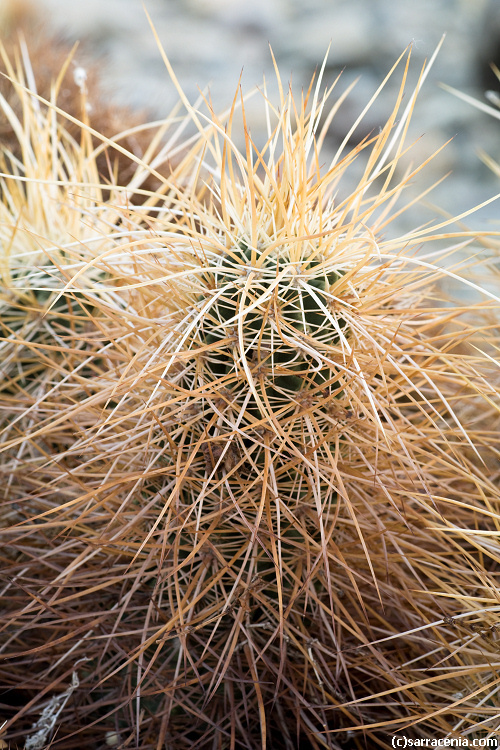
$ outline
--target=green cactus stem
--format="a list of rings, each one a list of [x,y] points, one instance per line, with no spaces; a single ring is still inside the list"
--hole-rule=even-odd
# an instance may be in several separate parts
[[[335,373],[324,361],[323,346],[338,344],[345,321],[331,310],[331,290],[344,273],[340,270],[324,270],[325,263],[313,256],[297,264],[290,263],[286,257],[275,253],[256,252],[257,262],[251,266],[252,249],[242,242],[239,247],[226,256],[220,271],[214,273],[217,298],[204,320],[202,339],[204,344],[211,347],[207,353],[207,368],[213,377],[219,378],[236,394],[246,381],[242,359],[244,358],[263,402],[273,408],[282,408],[298,394],[313,389],[317,390],[330,384]],[[249,414],[261,417],[261,412],[253,396],[248,406]],[[238,329],[241,321],[244,342],[243,355]],[[250,274],[254,277],[246,284]]]

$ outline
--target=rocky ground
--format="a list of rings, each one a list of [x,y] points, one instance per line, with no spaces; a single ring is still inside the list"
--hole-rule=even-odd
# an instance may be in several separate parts
[[[432,195],[432,200],[446,210],[457,213],[500,192],[500,182],[481,162],[476,152],[481,148],[500,161],[500,123],[457,99],[439,86],[440,81],[484,100],[485,89],[500,88],[488,65],[500,56],[500,2],[494,0],[251,0],[147,0],[146,6],[180,82],[192,102],[208,84],[215,109],[221,110],[230,104],[242,73],[242,87],[245,92],[267,80],[271,92],[275,90],[270,44],[285,82],[291,74],[297,91],[306,86],[331,42],[324,83],[331,83],[342,69],[342,76],[336,90],[341,93],[355,78],[361,78],[332,126],[328,146],[333,149],[370,98],[389,69],[407,45],[412,44],[411,81],[415,81],[424,60],[431,56],[443,33],[447,36],[418,102],[411,132],[414,138],[422,136],[414,150],[415,160],[429,154],[450,138],[454,139],[426,171],[426,185],[451,170],[452,174]],[[105,84],[117,99],[149,110],[153,116],[166,115],[177,99],[140,0],[37,0],[37,6],[51,25],[71,40],[80,39],[99,60]],[[360,135],[377,128],[386,118],[399,81],[397,75],[366,117]],[[247,114],[253,137],[258,143],[264,136],[265,121],[259,95],[247,102]],[[474,227],[500,214],[497,203],[467,221]]]

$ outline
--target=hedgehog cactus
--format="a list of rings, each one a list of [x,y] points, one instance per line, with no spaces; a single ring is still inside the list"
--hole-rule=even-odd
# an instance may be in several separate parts
[[[343,154],[357,123],[325,167],[318,156],[330,120],[319,130],[327,96],[320,98],[320,81],[299,105],[281,89],[279,110],[265,100],[269,141],[257,150],[245,125],[245,154],[232,141],[234,106],[227,121],[197,111],[179,94],[200,134],[189,142],[155,209],[122,206],[113,225],[111,248],[98,246],[72,268],[71,284],[89,268],[107,275],[108,295],[96,295],[84,356],[93,377],[83,377],[78,366],[49,369],[53,390],[36,401],[36,421],[22,433],[4,435],[2,472],[8,477],[13,551],[3,624],[21,634],[2,648],[11,659],[4,681],[9,688],[23,683],[25,658],[40,660],[27,705],[14,718],[29,727],[43,707],[36,695],[60,694],[72,674],[71,698],[59,709],[57,743],[70,749],[77,721],[82,742],[102,742],[105,730],[118,742],[143,748],[339,748],[354,731],[353,748],[368,742],[387,748],[386,733],[414,723],[423,734],[454,732],[459,706],[468,728],[495,722],[496,708],[474,712],[475,697],[498,684],[492,657],[456,643],[454,615],[494,626],[495,551],[500,495],[493,471],[498,458],[498,393],[494,373],[494,302],[477,304],[473,323],[462,306],[445,306],[436,282],[458,273],[438,267],[443,243],[458,235],[466,243],[472,234],[443,232],[449,221],[390,238],[388,226],[404,209],[395,205],[418,168],[397,177],[412,105],[400,114],[406,71],[393,111],[381,132]],[[365,161],[357,187],[342,197],[343,179],[355,160]],[[437,253],[417,254],[414,247],[432,239]],[[469,409],[475,412],[471,429],[463,427]],[[445,661],[447,665],[436,677],[431,669]]]
[[[0,129],[3,134],[0,156],[0,355],[1,389],[15,395],[18,388],[35,387],[39,394],[52,360],[57,359],[61,362],[60,372],[74,367],[73,348],[85,349],[85,335],[93,328],[89,320],[98,313],[95,298],[108,299],[105,266],[94,268],[93,259],[112,248],[118,225],[124,226],[123,207],[151,174],[160,175],[121,145],[128,137],[134,139],[134,129],[114,135],[113,141],[91,129],[88,123],[88,105],[85,72],[79,69],[81,79],[68,80],[73,55],[51,50],[61,67],[54,82],[42,82],[50,91],[50,102],[26,87],[29,81],[36,89],[38,68],[33,69],[27,48],[7,50],[0,44],[0,54],[5,70],[0,92]],[[71,115],[58,109],[59,97],[71,104]],[[123,176],[124,171],[136,187],[114,182]],[[138,200],[145,203],[151,195],[145,189]],[[100,174],[104,163],[106,175]],[[78,113],[84,121],[75,120]],[[106,112],[100,116],[106,122]]]
[[[93,148],[85,132],[80,142],[75,141],[65,127],[64,117],[58,118],[54,109],[44,106],[24,88],[25,78],[34,78],[28,56],[24,57],[24,65],[15,69],[1,46],[0,53],[12,81],[1,84],[3,89],[9,88],[9,96],[0,95],[0,122],[9,147],[0,153],[0,349],[2,388],[15,393],[19,387],[26,388],[29,382],[39,390],[48,365],[57,355],[61,342],[82,334],[93,308],[92,293],[102,274],[96,273],[90,264],[73,287],[70,282],[73,275],[71,268],[86,256],[86,244],[101,246],[112,229],[116,208],[103,205],[103,190],[92,154]],[[57,101],[60,82],[52,88],[53,102]],[[85,111],[85,95],[80,95],[81,109]]]

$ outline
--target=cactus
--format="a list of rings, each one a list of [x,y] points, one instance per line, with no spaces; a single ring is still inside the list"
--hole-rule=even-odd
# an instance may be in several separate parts
[[[115,306],[107,282],[106,262],[96,265],[96,258],[109,252],[125,226],[122,208],[130,200],[145,204],[157,202],[158,196],[143,187],[150,178],[158,186],[162,179],[152,166],[128,151],[122,144],[138,138],[133,128],[122,134],[113,133],[113,139],[92,129],[88,119],[88,91],[85,71],[76,67],[80,79],[69,80],[73,55],[42,40],[39,51],[47,65],[57,63],[54,80],[39,80],[40,66],[33,68],[26,45],[0,46],[0,54],[5,70],[0,89],[0,128],[3,134],[0,158],[0,352],[1,393],[12,396],[21,388],[25,394],[36,388],[39,397],[46,376],[59,378],[78,367],[85,355],[87,333],[96,327],[92,321],[99,313],[98,299]],[[92,125],[109,127],[110,113],[105,107]],[[153,145],[148,153],[159,168],[163,159]],[[69,114],[58,108],[60,97],[69,107]],[[2,408],[4,414],[12,413],[12,399]],[[51,366],[55,359],[59,362],[58,375]],[[26,86],[29,81],[35,86],[34,93]],[[151,140],[157,141],[160,134],[154,133]],[[42,95],[36,92],[36,84],[41,87]],[[120,182],[127,175],[131,182]]]
[[[90,245],[77,270],[106,271],[106,295],[94,294],[85,353],[91,377],[66,367],[60,381],[49,367],[52,391],[37,398],[34,422],[3,437],[1,469],[9,489],[9,573],[2,624],[19,635],[3,647],[10,664],[2,679],[8,688],[25,684],[25,658],[37,664],[24,707],[14,712],[6,731],[28,731],[42,713],[44,695],[71,695],[58,714],[57,743],[70,748],[76,727],[80,744],[101,743],[108,737],[143,748],[336,747],[365,742],[387,748],[386,735],[406,723],[422,736],[455,731],[457,702],[469,726],[494,726],[495,708],[475,710],[478,694],[490,695],[496,684],[493,655],[457,641],[457,628],[484,618],[484,629],[493,627],[500,494],[494,472],[498,456],[499,393],[494,370],[494,325],[498,301],[492,293],[474,307],[473,323],[462,305],[445,305],[436,283],[460,272],[438,266],[443,244],[457,237],[465,243],[478,234],[451,231],[452,220],[391,237],[390,224],[404,209],[394,206],[420,168],[398,175],[412,106],[400,113],[408,61],[394,109],[382,130],[344,154],[345,141],[326,167],[320,167],[321,117],[327,98],[320,95],[321,77],[300,104],[281,90],[279,109],[265,101],[270,137],[259,151],[244,125],[245,152],[233,143],[233,109],[227,121],[194,110],[179,93],[200,136],[187,142],[182,158],[156,200],[155,208],[116,205],[111,248]],[[365,162],[358,185],[342,198],[343,180],[355,160]],[[434,249],[422,256],[414,248],[427,241]],[[76,345],[82,333],[68,327],[70,341]],[[468,271],[461,283],[475,285]]]
[[[52,109],[41,106],[39,101],[22,87],[24,80],[19,71],[10,86],[10,96],[0,98],[0,115],[4,131],[10,129],[9,147],[16,139],[17,147],[3,149],[0,159],[0,242],[0,353],[2,376],[1,391],[13,394],[20,388],[38,387],[51,358],[56,358],[61,342],[82,334],[93,307],[91,300],[94,287],[99,280],[99,274],[91,266],[72,289],[72,267],[81,257],[81,247],[92,242],[102,243],[106,225],[103,212],[98,207],[102,200],[102,191],[88,141],[76,143]],[[8,74],[16,75],[3,49]],[[13,108],[9,103],[16,95],[19,105]],[[96,186],[84,190],[83,184]],[[57,85],[52,94],[57,99]]]

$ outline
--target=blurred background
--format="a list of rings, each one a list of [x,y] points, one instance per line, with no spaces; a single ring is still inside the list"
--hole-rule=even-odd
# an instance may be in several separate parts
[[[270,44],[285,84],[291,75],[295,92],[307,86],[331,43],[324,81],[328,85],[343,71],[331,101],[335,100],[356,77],[360,79],[332,124],[326,149],[336,147],[402,51],[412,44],[412,60],[407,99],[426,59],[430,57],[443,34],[447,34],[441,51],[420,95],[411,126],[410,140],[421,137],[413,151],[414,160],[425,158],[452,137],[450,145],[426,168],[424,182],[427,186],[450,170],[453,174],[431,194],[429,200],[455,215],[500,192],[500,181],[478,158],[479,149],[500,161],[500,123],[440,88],[441,81],[487,103],[486,90],[500,90],[500,84],[491,71],[490,62],[500,63],[500,0],[146,0],[145,4],[182,87],[192,103],[208,85],[215,110],[220,111],[230,105],[241,76],[243,92],[262,84],[264,75],[270,91],[276,91]],[[165,116],[179,99],[163,63],[141,0],[36,0],[36,9],[51,29],[68,41],[81,40],[78,56],[97,60],[105,90],[118,101],[147,111],[149,117]],[[378,128],[388,117],[400,82],[402,67],[370,110],[356,134],[357,139]],[[245,108],[253,139],[262,144],[265,133],[264,109],[260,95],[252,97]],[[500,206],[496,202],[466,221],[473,228],[500,216]]]

